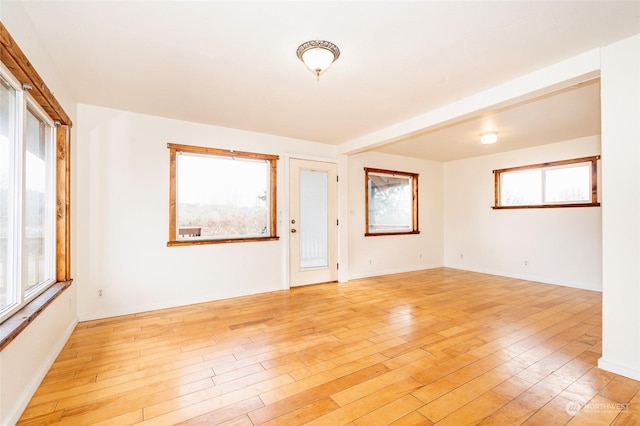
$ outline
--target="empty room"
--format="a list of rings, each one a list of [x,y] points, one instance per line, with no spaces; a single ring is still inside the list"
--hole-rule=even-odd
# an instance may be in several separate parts
[[[32,1],[0,0],[0,425],[276,425],[640,425],[640,1],[630,1]]]

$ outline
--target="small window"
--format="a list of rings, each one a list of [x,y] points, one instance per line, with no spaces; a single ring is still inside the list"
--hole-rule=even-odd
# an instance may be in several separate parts
[[[260,241],[277,239],[276,226],[276,165],[278,156],[182,145],[168,144],[170,151],[170,210],[169,245],[203,244],[233,242]]]
[[[365,168],[366,214],[366,229],[365,236],[411,234],[419,234],[418,223],[418,174],[412,173],[386,170],[369,168]]]
[[[588,206],[599,206],[597,188],[597,163],[599,156],[589,157],[524,166],[498,170],[494,170],[495,188],[495,202],[494,209],[507,208],[583,207]]]

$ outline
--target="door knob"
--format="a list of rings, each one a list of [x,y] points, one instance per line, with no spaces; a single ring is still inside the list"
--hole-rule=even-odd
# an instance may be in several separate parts
[[[295,228],[294,230],[292,227],[291,232],[292,233],[296,233],[297,232]]]

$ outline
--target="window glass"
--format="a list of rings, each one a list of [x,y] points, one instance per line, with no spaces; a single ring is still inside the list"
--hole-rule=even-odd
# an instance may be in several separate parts
[[[320,170],[309,170],[301,169],[299,175],[299,206],[300,210],[299,231],[300,247],[299,256],[300,262],[299,266],[301,270],[306,269],[327,267],[329,263],[329,228],[327,220],[329,216],[329,195],[328,186],[329,172]]]
[[[522,170],[503,174],[501,182],[501,197],[502,205],[507,205],[511,206],[518,205],[532,205],[541,204],[542,200],[541,170]]]
[[[13,178],[14,172],[11,160],[14,154],[12,148],[16,142],[15,130],[16,126],[16,92],[0,77],[0,311],[15,303],[15,294],[12,290],[10,274],[11,266],[13,262],[11,252],[10,241],[12,233],[11,224],[12,218],[10,217],[13,206]]]
[[[550,203],[577,202],[589,202],[591,198],[591,165],[587,163],[571,167],[553,168],[545,171],[545,202]]]
[[[177,225],[179,239],[194,238],[228,238],[251,237],[269,235],[269,163],[264,160],[253,160],[182,153],[178,155],[177,172]]]
[[[26,143],[25,170],[24,176],[25,182],[24,209],[23,278],[26,282],[25,293],[28,294],[40,285],[53,280],[52,260],[53,256],[53,235],[51,202],[53,198],[52,173],[52,138],[51,127],[29,109],[26,115]]]
[[[9,80],[0,77],[0,272],[0,320],[5,318],[30,301],[55,280],[55,195],[55,183],[54,128],[39,107],[27,100]]]

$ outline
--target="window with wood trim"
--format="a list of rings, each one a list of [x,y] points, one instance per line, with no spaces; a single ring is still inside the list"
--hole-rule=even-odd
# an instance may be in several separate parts
[[[365,236],[412,234],[418,234],[418,174],[406,172],[369,168],[365,168],[365,204],[366,225]]]
[[[272,155],[175,144],[167,144],[170,151],[170,179],[169,246],[182,245],[277,240],[276,186],[277,164],[278,156]]]
[[[70,284],[70,221],[69,212],[70,176],[69,161],[71,121],[10,35],[0,22],[0,43],[3,53],[0,66],[0,324],[0,350],[4,347],[55,297]],[[51,291],[57,281],[56,290]]]
[[[547,208],[568,207],[582,207],[599,206],[598,197],[598,178],[597,173],[599,156],[588,157],[523,166],[504,169],[494,170],[494,188],[495,192],[494,209]]]

